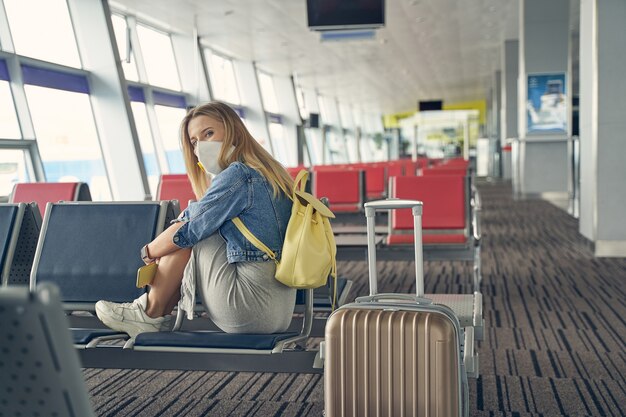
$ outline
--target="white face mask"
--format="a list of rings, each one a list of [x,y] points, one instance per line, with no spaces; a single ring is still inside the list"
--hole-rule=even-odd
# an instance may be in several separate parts
[[[222,172],[222,168],[219,166],[218,159],[222,145],[222,142],[210,141],[198,141],[194,150],[202,169],[212,178],[221,172]],[[227,156],[235,149],[232,145],[231,149]]]

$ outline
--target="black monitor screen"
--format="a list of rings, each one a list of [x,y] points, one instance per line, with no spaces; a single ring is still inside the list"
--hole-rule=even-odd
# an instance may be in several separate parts
[[[419,101],[419,111],[427,111],[438,110],[442,110],[442,104],[443,104],[442,100],[432,100],[430,101]]]
[[[319,113],[311,113],[309,114],[308,127],[315,128],[319,128],[320,126],[319,117]]]
[[[327,29],[333,29],[355,27],[371,27],[384,25],[384,0],[307,0],[307,6],[308,24],[310,28]]]

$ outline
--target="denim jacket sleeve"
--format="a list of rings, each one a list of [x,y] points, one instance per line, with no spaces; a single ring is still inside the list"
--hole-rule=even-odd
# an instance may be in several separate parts
[[[248,191],[249,175],[243,164],[237,162],[232,164],[225,170],[214,178],[211,185],[201,200],[190,205],[185,211],[181,219],[185,223],[173,237],[173,243],[182,248],[192,247],[197,243],[213,234],[227,221],[237,216],[249,207],[249,195]]]

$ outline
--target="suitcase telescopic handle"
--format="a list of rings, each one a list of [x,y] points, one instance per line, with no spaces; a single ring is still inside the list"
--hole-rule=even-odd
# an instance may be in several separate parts
[[[417,297],[416,295],[406,294],[399,294],[391,293],[389,294],[378,294],[369,296],[357,297],[355,300],[356,303],[366,303],[384,301],[409,301],[414,303],[423,304],[433,304],[431,299]]]
[[[422,235],[422,223],[421,219],[423,206],[422,202],[414,200],[390,199],[366,202],[364,206],[367,223],[368,251],[368,261],[370,288],[370,297],[378,294],[377,283],[376,256],[376,250],[374,238],[375,234],[375,214],[376,210],[392,210],[406,208],[411,208],[414,220],[414,234],[415,256],[416,280],[416,296],[423,299],[424,291],[423,262]]]

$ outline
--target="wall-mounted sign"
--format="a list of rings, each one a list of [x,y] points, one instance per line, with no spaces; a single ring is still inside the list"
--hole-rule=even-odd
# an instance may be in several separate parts
[[[527,81],[527,133],[567,133],[568,113],[567,114],[566,78],[564,73],[552,73],[550,74],[529,74]]]

